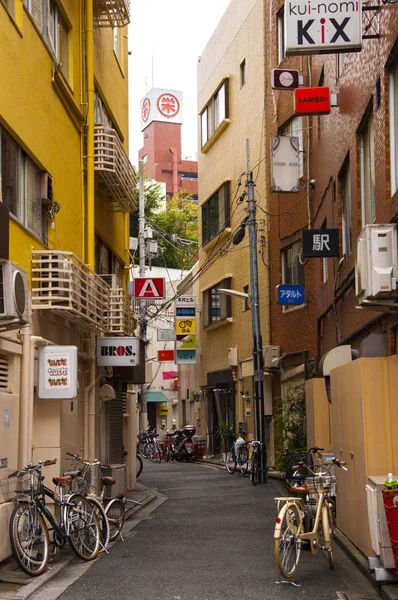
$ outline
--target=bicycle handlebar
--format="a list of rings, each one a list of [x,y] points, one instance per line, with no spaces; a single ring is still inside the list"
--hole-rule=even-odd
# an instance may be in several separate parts
[[[332,457],[330,462],[322,463],[317,466],[326,468],[327,472],[329,472],[332,466],[336,466],[343,469],[347,471],[346,462],[338,459],[334,457]],[[292,466],[292,469],[297,473],[304,466],[310,474],[315,477],[322,474],[321,473],[315,472],[304,462],[301,462],[297,465]]]
[[[35,466],[31,463],[30,463],[25,467],[23,469],[17,470],[9,475],[8,474],[8,478],[10,478],[31,472],[38,471],[43,467],[53,465],[57,463],[57,459],[53,459],[48,459],[43,461],[39,461]]]

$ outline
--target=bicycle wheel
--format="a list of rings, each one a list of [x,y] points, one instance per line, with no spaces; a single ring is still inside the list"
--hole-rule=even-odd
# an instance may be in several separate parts
[[[49,555],[49,537],[48,530],[43,517],[35,504],[21,504],[15,508],[10,518],[9,531],[10,541],[13,555],[21,569],[27,574],[33,577],[40,575],[45,571],[48,561]]]
[[[248,464],[249,460],[248,455],[248,450],[246,446],[242,446],[240,450],[239,459],[239,465],[241,474],[244,475],[247,473],[248,469]]]
[[[299,537],[301,526],[301,519],[299,511],[296,505],[287,503],[283,507],[280,512],[277,519],[274,536],[275,540],[275,552],[277,564],[280,571],[283,576],[288,579],[293,577],[297,570],[300,558],[301,548],[301,541]]]
[[[110,533],[110,529],[108,520],[104,509],[100,502],[95,498],[87,497],[87,499],[93,507],[99,523],[100,529],[100,546],[99,553],[102,553],[107,547],[109,543]]]
[[[228,473],[233,474],[235,472],[237,463],[235,450],[233,446],[232,446],[228,453],[227,451],[226,462],[226,469]]]
[[[92,504],[85,498],[78,495],[73,495],[68,501],[68,505],[66,515],[66,522],[68,529],[68,540],[73,550],[78,557],[86,561],[90,561],[96,557],[100,549],[100,543],[101,535],[99,521],[95,510]]]
[[[143,461],[141,456],[137,454],[136,459],[136,479],[138,479],[138,478],[142,472],[143,468]]]
[[[145,440],[141,440],[137,445],[137,452],[142,458],[146,458],[145,451],[145,446],[147,442]]]
[[[124,505],[122,501],[118,499],[115,499],[109,502],[105,508],[105,510],[108,520],[110,528],[110,541],[114,541],[120,534],[122,530],[124,522],[125,513],[125,509]]]
[[[321,548],[323,554],[326,558],[328,560],[329,568],[334,568],[332,546],[333,528],[332,513],[329,506],[326,502],[322,508],[321,519],[319,523],[318,532],[319,547]]]
[[[147,442],[144,449],[145,457],[151,461],[152,462],[158,462],[159,458],[158,457],[158,453],[155,446],[154,442]]]
[[[253,451],[251,458],[250,479],[250,480],[254,486],[258,483],[258,467],[257,462],[258,456],[257,451]]]

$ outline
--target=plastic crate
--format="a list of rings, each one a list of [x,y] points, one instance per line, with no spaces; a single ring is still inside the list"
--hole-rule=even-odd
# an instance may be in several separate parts
[[[194,449],[196,458],[203,458],[205,454],[206,445],[206,441],[204,440],[198,440],[194,442]]]

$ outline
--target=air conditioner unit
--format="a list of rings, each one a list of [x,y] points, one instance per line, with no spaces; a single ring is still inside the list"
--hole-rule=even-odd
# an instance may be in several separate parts
[[[115,480],[115,484],[106,488],[105,497],[107,499],[112,499],[117,497],[121,497],[124,493],[126,489],[126,464],[112,464],[109,469],[107,469],[106,475],[113,477]]]
[[[4,321],[25,323],[29,322],[29,312],[30,308],[29,289],[27,273],[16,265],[8,261],[0,261],[0,321],[3,325]]]
[[[237,366],[238,364],[238,349],[237,347],[233,347],[228,349],[228,361],[230,366]]]
[[[101,274],[100,276],[112,289],[121,288],[122,288],[122,282],[119,276],[115,274]]]
[[[264,367],[270,368],[274,367],[278,367],[278,361],[280,357],[280,346],[272,345],[268,345],[263,347],[263,359]]]
[[[356,295],[359,299],[359,304],[365,304],[373,301],[382,305],[384,300],[394,300],[398,298],[397,285],[397,224],[373,225],[365,226],[357,241],[357,256],[355,272],[355,283]]]

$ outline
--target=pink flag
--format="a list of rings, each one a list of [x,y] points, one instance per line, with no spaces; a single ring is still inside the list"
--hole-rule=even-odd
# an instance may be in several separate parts
[[[162,373],[163,377],[163,380],[169,380],[174,379],[175,375],[175,372],[173,371],[167,371]]]

